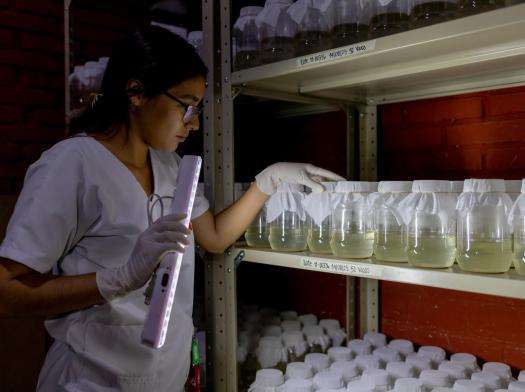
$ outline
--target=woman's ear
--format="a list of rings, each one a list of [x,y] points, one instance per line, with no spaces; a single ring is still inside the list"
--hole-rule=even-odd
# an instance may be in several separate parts
[[[131,107],[135,109],[141,106],[143,102],[144,98],[143,93],[143,86],[141,82],[137,80],[132,79],[127,82],[126,89],[130,104]]]

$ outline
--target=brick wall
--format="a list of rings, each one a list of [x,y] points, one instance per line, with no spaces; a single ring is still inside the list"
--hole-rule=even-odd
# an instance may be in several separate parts
[[[525,88],[515,88],[453,97],[388,105],[379,108],[382,120],[381,179],[420,179],[425,178],[460,179],[471,177],[512,179],[525,177]],[[506,362],[518,368],[525,368],[525,336],[522,332],[525,326],[525,301],[386,282],[381,284],[381,328],[387,335],[399,338],[408,338],[419,344],[437,344],[452,352],[471,352],[486,360]]]

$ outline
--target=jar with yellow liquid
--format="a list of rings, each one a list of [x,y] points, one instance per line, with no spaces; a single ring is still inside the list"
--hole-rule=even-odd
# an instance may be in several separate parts
[[[500,273],[508,271],[512,262],[512,245],[511,230],[508,220],[512,205],[511,199],[505,192],[505,181],[500,179],[467,179],[464,184],[464,189],[457,203],[458,219],[457,261],[461,269],[472,272],[489,273]]]
[[[525,276],[525,179],[522,184],[521,193],[519,197],[516,200],[510,213],[509,218],[513,232],[513,264],[518,274]]]
[[[332,214],[331,248],[334,255],[343,258],[368,258],[372,256],[373,252],[374,235],[373,226],[373,211],[369,195],[373,192],[377,191],[377,182],[346,181],[337,183],[333,201],[336,206]]]
[[[322,184],[325,190],[322,192],[308,194],[303,201],[303,205],[306,212],[309,227],[308,232],[307,242],[310,252],[318,254],[331,254],[332,252],[330,245],[331,233],[331,218],[332,206],[331,199],[337,183],[335,182],[323,182]]]

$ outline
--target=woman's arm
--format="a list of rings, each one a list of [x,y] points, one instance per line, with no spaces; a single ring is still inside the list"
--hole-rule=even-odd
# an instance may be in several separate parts
[[[0,315],[39,315],[47,317],[81,309],[106,302],[101,295],[96,283],[95,273],[75,276],[63,276],[59,277],[48,274],[42,274],[29,268],[23,264],[4,258],[0,258]]]
[[[214,217],[212,213],[208,211],[196,219],[192,220],[192,225],[196,241],[201,246],[207,251],[213,253],[221,253],[236,241],[244,232],[248,226],[255,218],[264,205],[268,198],[267,194],[259,190],[255,183],[252,184],[245,194],[235,203]]]

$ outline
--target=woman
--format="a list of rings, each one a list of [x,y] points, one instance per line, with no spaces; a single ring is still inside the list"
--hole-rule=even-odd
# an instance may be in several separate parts
[[[208,203],[201,193],[197,196],[191,219],[193,232],[181,224],[182,216],[167,215],[148,225],[148,203],[150,195],[169,196],[173,193],[180,158],[173,152],[191,133],[199,128],[198,109],[205,91],[206,68],[192,47],[180,38],[161,28],[151,27],[127,37],[116,46],[105,73],[100,94],[73,126],[81,134],[56,144],[28,169],[23,188],[0,249],[0,314],[37,314],[47,316],[46,327],[55,341],[46,358],[38,383],[38,391],[182,391],[188,373],[191,338],[194,270],[194,240],[208,252],[221,253],[240,236],[281,181],[301,183],[318,190],[323,189],[312,177],[322,177],[337,180],[339,176],[310,165],[281,163],[271,166],[257,176],[256,181],[238,202],[215,216],[208,209]],[[144,288],[164,252],[185,250],[165,346],[157,351],[140,344],[140,335],[147,310],[143,296]],[[54,267],[57,274],[49,274]]]

